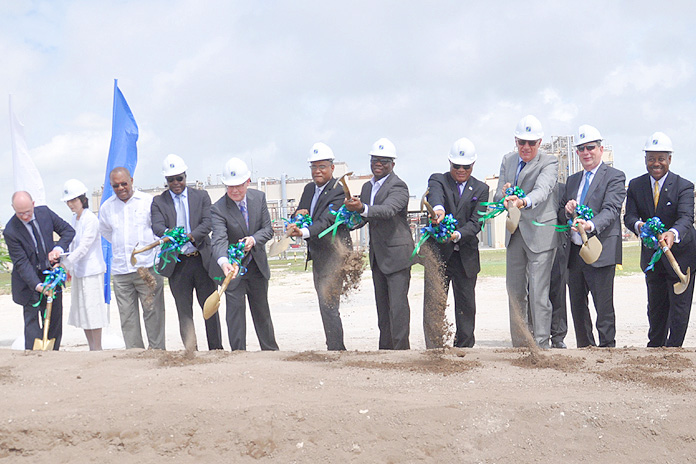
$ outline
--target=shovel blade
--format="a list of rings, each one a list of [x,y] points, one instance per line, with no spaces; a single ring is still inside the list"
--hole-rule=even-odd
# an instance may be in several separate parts
[[[204,319],[208,320],[211,317],[217,312],[219,307],[220,301],[220,294],[216,291],[210,295],[206,300],[204,304],[203,311]]]
[[[290,246],[291,238],[286,236],[279,241],[275,242],[271,244],[269,249],[268,256],[273,257],[278,255],[287,250]]]
[[[38,339],[39,338],[35,339],[34,344],[32,350],[37,351],[46,351],[53,350],[55,343],[55,339],[50,339],[48,340]]]
[[[602,244],[596,236],[591,237],[582,245],[579,253],[582,259],[588,264],[592,264],[597,261],[602,251]]]
[[[686,274],[680,276],[680,278],[684,278],[679,282],[675,283],[673,287],[674,289],[675,294],[679,295],[683,293],[688,288],[690,281],[690,267],[689,267]]]
[[[514,234],[518,227],[519,222],[521,215],[521,213],[519,209],[513,206],[508,209],[508,215],[506,219],[506,228],[510,234]]]

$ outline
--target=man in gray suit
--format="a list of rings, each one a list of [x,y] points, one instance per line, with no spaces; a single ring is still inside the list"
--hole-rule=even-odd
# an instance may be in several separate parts
[[[571,245],[568,262],[569,272],[569,289],[572,315],[576,334],[577,347],[596,346],[588,304],[588,292],[592,294],[594,305],[597,312],[596,326],[598,331],[600,347],[614,347],[616,330],[613,297],[613,287],[616,265],[621,263],[622,254],[620,213],[626,194],[624,173],[602,162],[603,149],[601,133],[593,126],[581,125],[574,144],[584,170],[569,176],[560,204],[565,205],[564,212],[567,219],[573,219],[577,204],[585,205],[592,209],[594,217],[589,220],[578,219],[578,227],[583,227],[588,235],[597,237],[602,244],[602,251],[596,262],[587,265],[578,254],[583,243],[577,228],[571,231]]]
[[[396,155],[394,144],[385,137],[375,142],[370,153],[373,178],[364,184],[360,195],[344,201],[348,210],[359,212],[370,225],[369,232],[370,239],[369,258],[372,271],[380,334],[379,349],[409,349],[410,313],[408,294],[410,279],[411,256],[414,246],[410,228],[407,221],[407,213],[409,194],[407,185],[393,172]]]
[[[151,207],[152,228],[155,235],[162,237],[168,229],[183,227],[190,239],[175,256],[160,260],[155,267],[160,274],[168,277],[170,289],[175,300],[179,320],[180,332],[185,348],[189,350],[197,350],[197,341],[193,319],[193,291],[196,290],[197,299],[202,309],[208,296],[216,290],[216,286],[209,274],[211,259],[211,244],[209,235],[212,226],[210,197],[206,191],[188,187],[186,183],[186,163],[178,156],[170,153],[163,162],[163,172],[169,188],[154,198]],[[206,332],[209,350],[222,349],[221,332],[218,312],[205,321]]]
[[[223,182],[227,187],[227,193],[212,206],[212,237],[213,255],[225,276],[234,271],[228,257],[228,248],[230,244],[245,242],[244,251],[250,255],[250,261],[243,260],[242,264],[246,266],[246,273],[233,279],[226,290],[226,316],[231,351],[246,349],[246,307],[245,296],[249,301],[250,310],[261,350],[278,350],[268,302],[268,282],[270,278],[270,271],[265,250],[265,243],[272,238],[273,232],[265,194],[255,189],[248,189],[251,173],[246,164],[238,158],[232,158],[224,165]]]
[[[557,181],[557,160],[555,156],[539,152],[543,130],[540,122],[536,117],[529,115],[519,121],[514,134],[518,151],[504,156],[501,166],[498,185],[494,199],[498,201],[505,197],[505,192],[509,187],[518,186],[527,194],[523,198],[513,195],[507,197],[506,206],[519,208],[521,215],[518,227],[514,233],[506,232],[506,284],[508,293],[512,344],[516,347],[525,345],[526,321],[530,320],[535,341],[543,349],[549,348],[552,308],[549,298],[550,274],[557,242],[556,233],[554,227],[537,227],[532,223],[555,224],[557,215],[557,196],[554,188]],[[530,314],[526,314],[529,306]]]

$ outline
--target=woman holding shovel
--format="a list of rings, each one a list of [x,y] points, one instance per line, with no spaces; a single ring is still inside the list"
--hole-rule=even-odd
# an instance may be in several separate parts
[[[76,230],[76,235],[69,248],[70,253],[64,258],[63,263],[72,276],[71,306],[68,323],[73,326],[84,329],[90,351],[102,350],[102,328],[107,326],[109,320],[108,309],[104,301],[103,290],[103,281],[106,268],[102,253],[98,218],[88,209],[87,188],[81,181],[74,179],[70,179],[65,183],[62,201],[66,202],[73,214],[71,225]]]

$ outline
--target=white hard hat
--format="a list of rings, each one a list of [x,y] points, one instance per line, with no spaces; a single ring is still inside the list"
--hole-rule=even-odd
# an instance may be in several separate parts
[[[533,141],[541,139],[543,136],[543,129],[539,120],[534,115],[527,115],[518,122],[514,133],[515,137],[521,140],[526,140]]]
[[[466,165],[472,164],[476,161],[477,157],[476,149],[473,143],[467,138],[461,138],[453,143],[450,149],[448,156],[449,161],[455,164]]]
[[[335,160],[334,154],[330,147],[322,142],[318,142],[313,145],[311,150],[310,155],[307,161],[311,163],[312,162],[323,160]]]
[[[667,135],[662,132],[656,132],[649,137],[645,144],[644,151],[646,152],[650,151],[659,152],[666,152],[673,153],[673,147],[671,139]]]
[[[162,165],[162,173],[165,177],[180,174],[186,172],[188,168],[182,158],[174,154],[169,154],[164,158]]]
[[[381,138],[373,144],[372,148],[368,154],[372,156],[383,157],[388,157],[393,159],[397,158],[395,146],[391,141],[386,138]]]
[[[597,141],[601,141],[602,137],[599,131],[594,127],[590,125],[584,125],[580,126],[578,130],[578,134],[574,142],[574,146],[578,146],[583,145],[587,143]]]
[[[238,158],[231,158],[226,162],[223,173],[223,183],[228,186],[237,186],[242,184],[251,178],[251,172],[245,162]]]
[[[61,201],[68,201],[76,198],[81,195],[86,194],[88,190],[86,186],[80,181],[76,179],[71,179],[66,181],[64,185],[63,194]]]

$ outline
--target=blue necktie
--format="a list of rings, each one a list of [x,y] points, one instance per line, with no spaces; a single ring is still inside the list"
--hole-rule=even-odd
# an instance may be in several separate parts
[[[516,173],[515,179],[515,183],[516,187],[518,185],[518,181],[519,175],[521,171],[526,165],[527,163],[524,161],[520,160],[519,162],[518,169]]]
[[[582,189],[579,202],[580,204],[584,204],[584,201],[588,190],[590,185],[590,180],[592,175],[592,171],[587,171],[585,175],[585,182]]]
[[[241,203],[239,206],[241,212],[245,220],[245,222],[248,229],[249,226],[249,218],[247,209],[244,203]]]

